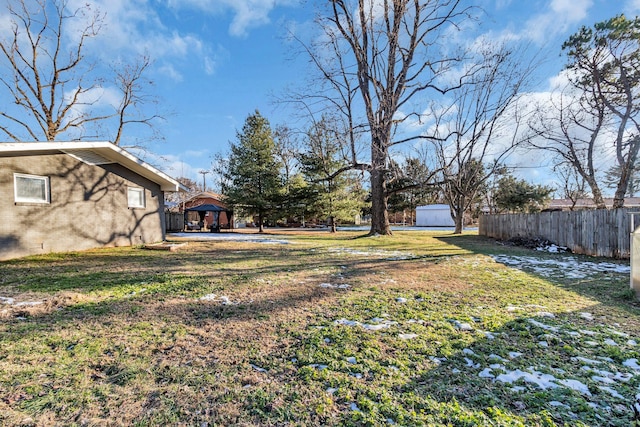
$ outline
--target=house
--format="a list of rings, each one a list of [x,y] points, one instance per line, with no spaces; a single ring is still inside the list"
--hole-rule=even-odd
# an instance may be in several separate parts
[[[451,216],[451,211],[449,205],[445,204],[434,204],[432,205],[418,206],[416,209],[416,226],[431,227],[453,227],[455,224]]]
[[[186,190],[178,182],[119,147],[108,142],[33,142],[29,143],[0,143],[0,246],[0,260],[50,252],[62,252],[112,246],[128,246],[162,241],[165,237],[164,192]]]
[[[544,211],[566,211],[573,210],[596,209],[596,206],[592,198],[579,198],[575,202],[570,199],[554,199],[550,201]],[[626,197],[624,204],[624,208],[640,208],[640,197]],[[613,204],[613,198],[604,198],[604,202],[608,209],[612,208]]]
[[[222,228],[230,229],[234,228],[233,211],[223,202],[224,196],[211,192],[201,192],[181,203],[180,207],[185,216],[185,226],[190,229],[218,231]]]

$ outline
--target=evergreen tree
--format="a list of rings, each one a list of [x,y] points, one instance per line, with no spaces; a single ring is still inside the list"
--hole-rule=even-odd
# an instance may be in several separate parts
[[[300,155],[300,161],[302,172],[309,185],[307,189],[307,199],[314,208],[315,212],[318,216],[327,216],[331,232],[335,232],[339,222],[352,219],[359,213],[364,203],[365,192],[359,182],[357,174],[350,170],[350,166],[342,156],[341,151],[342,143],[340,134],[333,126],[329,119],[325,117],[313,125],[307,134],[306,145],[306,151]]]
[[[231,150],[224,176],[226,184],[224,192],[228,202],[249,214],[258,216],[258,224],[260,233],[264,231],[264,222],[267,215],[276,212],[280,203],[283,186],[280,171],[281,167],[275,156],[275,145],[272,131],[267,119],[262,117],[258,111],[248,116],[241,131],[237,132],[237,143],[231,143]]]
[[[494,203],[499,210],[511,212],[536,212],[541,210],[541,208],[549,199],[554,190],[550,187],[539,185],[530,184],[524,180],[518,180],[509,174],[500,178],[496,192],[494,194]]]

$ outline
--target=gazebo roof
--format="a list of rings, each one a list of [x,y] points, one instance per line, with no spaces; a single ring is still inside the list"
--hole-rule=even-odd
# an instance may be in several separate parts
[[[206,212],[208,211],[213,212],[222,212],[227,210],[219,206],[211,204],[204,204],[202,205],[186,208],[185,211],[189,211]]]

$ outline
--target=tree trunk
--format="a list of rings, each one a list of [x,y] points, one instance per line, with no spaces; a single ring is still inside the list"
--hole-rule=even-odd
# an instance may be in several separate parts
[[[456,206],[455,209],[455,216],[454,221],[455,225],[454,234],[462,234],[462,233],[464,226],[464,207],[462,206]]]
[[[387,204],[386,184],[384,176],[384,171],[375,167],[371,172],[371,200],[372,204],[371,209],[371,226],[370,235],[392,235],[388,219]]]
[[[600,189],[597,183],[589,177],[588,179],[587,177],[587,182],[590,186],[593,196],[593,200],[595,204],[597,209],[606,209],[606,205]]]
[[[330,225],[330,232],[332,233],[336,233],[337,231],[337,225],[335,219],[335,217],[331,216],[329,217]]]
[[[259,233],[263,233],[264,232],[263,217],[263,213],[260,211],[258,215],[259,227]]]

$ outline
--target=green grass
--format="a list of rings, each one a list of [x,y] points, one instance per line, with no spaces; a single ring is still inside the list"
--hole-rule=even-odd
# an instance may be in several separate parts
[[[640,359],[640,307],[628,289],[628,273],[598,270],[592,266],[609,260],[545,253],[500,245],[471,233],[459,236],[435,232],[399,232],[389,237],[363,237],[356,233],[289,233],[287,245],[234,242],[192,242],[177,252],[122,248],[34,257],[0,263],[0,296],[43,303],[34,306],[0,305],[0,425],[293,425],[556,426],[626,426],[631,422],[633,396],[640,392],[640,374],[629,360]],[[526,262],[515,268],[494,261],[493,255]],[[500,381],[497,376],[524,372],[514,383]],[[322,283],[351,285],[348,289],[321,288]],[[524,376],[554,380],[536,385]],[[590,266],[583,275],[576,275],[575,265]]]

